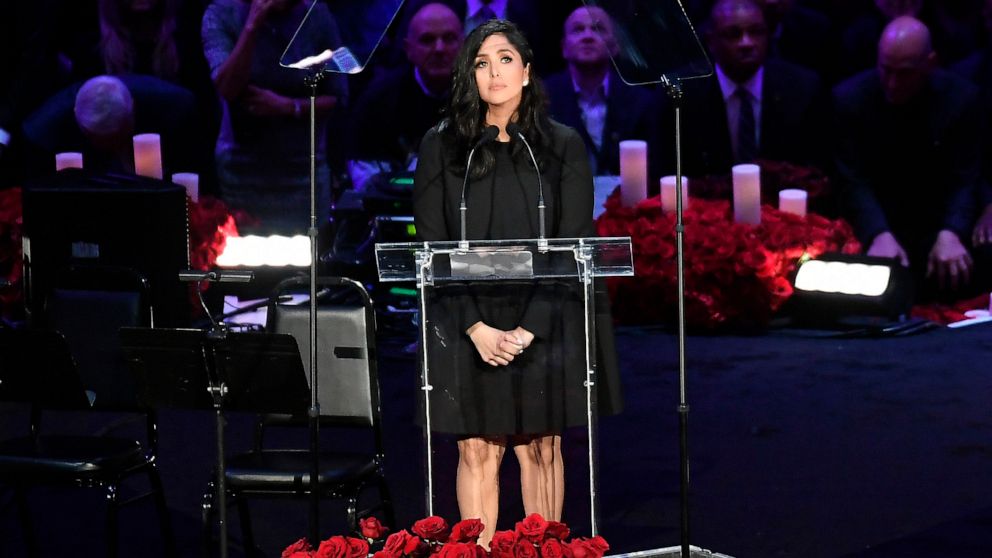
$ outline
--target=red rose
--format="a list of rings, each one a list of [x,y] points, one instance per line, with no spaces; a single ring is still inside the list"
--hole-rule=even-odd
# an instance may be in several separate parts
[[[556,539],[560,541],[567,539],[570,534],[570,530],[568,526],[562,522],[552,521],[548,521],[545,537]]]
[[[406,546],[409,539],[413,538],[409,532],[405,530],[401,530],[387,537],[383,549],[395,555],[400,556],[407,554],[406,550]]]
[[[381,523],[376,517],[369,517],[361,520],[360,523],[360,529],[362,536],[368,539],[377,540],[385,536],[390,530]]]
[[[373,554],[372,558],[400,558],[399,556],[388,551],[384,549]]]
[[[515,545],[519,539],[519,534],[515,531],[496,531],[490,544],[490,552],[491,558],[513,558],[513,550]]]
[[[297,554],[302,553],[307,556],[312,551],[312,547],[307,539],[302,538],[287,547],[282,551],[281,558],[290,558]]]
[[[351,558],[349,545],[348,541],[342,536],[334,536],[320,543],[314,558]]]
[[[602,558],[609,547],[601,537],[595,537],[592,539],[576,539],[567,545],[573,554],[573,558]]]
[[[603,537],[599,536],[595,536],[590,539],[587,539],[588,544],[595,549],[599,553],[598,556],[602,556],[611,548],[607,542]]]
[[[429,541],[443,542],[447,539],[449,532],[449,528],[444,519],[438,516],[432,516],[416,521],[412,528],[413,533]]]
[[[475,544],[473,543],[448,542],[442,546],[438,554],[437,553],[438,558],[476,558]]]
[[[537,549],[532,542],[524,538],[519,538],[513,548],[513,552],[512,556],[515,558],[539,558]]]
[[[478,538],[484,530],[484,526],[480,519],[468,519],[458,522],[453,526],[449,540],[452,542],[460,543],[477,542]]]
[[[369,544],[366,540],[351,537],[347,537],[346,541],[348,545],[348,551],[347,558],[367,558],[369,551]]]
[[[490,556],[486,549],[476,543],[474,546],[475,554],[475,558],[489,558]]]
[[[540,548],[540,554],[541,558],[568,558],[572,555],[567,546],[563,545],[558,539],[548,539],[543,542]]]
[[[524,538],[535,544],[539,544],[543,540],[545,532],[548,526],[548,522],[539,514],[536,513],[528,515],[523,521],[516,523],[516,531]]]

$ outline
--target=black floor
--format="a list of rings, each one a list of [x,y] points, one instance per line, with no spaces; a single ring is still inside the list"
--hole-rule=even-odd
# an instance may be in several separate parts
[[[942,330],[908,338],[847,340],[802,338],[785,331],[754,337],[690,337],[687,345],[693,544],[736,557],[992,557],[992,325],[955,330]],[[601,478],[602,530],[614,553],[671,546],[679,543],[676,339],[668,333],[650,329],[621,329],[617,332],[628,406],[623,414],[601,420]],[[413,420],[417,363],[401,349],[412,339],[412,332],[399,330],[383,337],[380,367],[387,441],[387,469],[402,528],[423,515],[421,435]],[[200,549],[200,501],[214,456],[213,420],[207,413],[171,411],[162,413],[160,463],[182,556],[197,556]],[[40,490],[31,494],[31,509],[45,556],[102,556],[104,504],[97,492]],[[257,541],[270,557],[307,531],[306,505],[298,501],[258,502],[252,509]],[[589,528],[585,433],[577,431],[566,435],[567,496],[565,520],[580,532]],[[162,556],[153,506],[139,503],[121,520],[124,556]],[[22,533],[8,493],[0,490],[0,557],[24,556]],[[437,512],[456,520],[451,471],[454,455],[449,442],[438,441]],[[511,457],[504,463],[502,528],[509,528],[523,514],[514,486],[515,465]],[[27,420],[22,409],[3,405],[0,409],[0,437],[17,433]],[[246,448],[250,437],[250,417],[231,417],[230,434],[232,449]],[[331,504],[321,510],[324,536],[344,531],[343,509]],[[241,556],[238,520],[231,514],[232,555]]]

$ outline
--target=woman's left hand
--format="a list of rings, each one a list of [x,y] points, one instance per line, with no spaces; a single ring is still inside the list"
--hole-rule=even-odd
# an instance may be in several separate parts
[[[531,345],[535,337],[534,334],[520,326],[511,331],[507,332],[507,340],[511,340],[519,347],[521,352]]]

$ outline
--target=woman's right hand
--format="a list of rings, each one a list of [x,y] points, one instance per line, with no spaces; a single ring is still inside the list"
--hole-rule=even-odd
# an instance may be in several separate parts
[[[468,334],[473,342],[478,353],[484,362],[492,366],[507,366],[513,359],[515,355],[511,352],[500,348],[501,343],[504,339],[506,332],[491,327],[480,321],[468,329]]]

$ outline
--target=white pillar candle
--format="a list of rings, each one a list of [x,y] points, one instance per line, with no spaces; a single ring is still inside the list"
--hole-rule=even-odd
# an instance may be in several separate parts
[[[55,156],[56,171],[60,171],[69,168],[76,168],[83,169],[83,154],[76,152],[64,152],[62,153],[57,153]]]
[[[761,204],[760,166],[752,164],[743,164],[732,167],[733,183],[734,222],[757,225],[761,222],[760,208]]]
[[[645,199],[647,194],[647,142],[640,140],[626,140],[619,143],[621,180],[621,199],[623,206],[630,207]]]
[[[160,137],[159,134],[150,133],[135,135],[133,139],[135,171],[138,175],[161,179],[163,178],[163,174]]]
[[[661,199],[663,212],[676,212],[676,176],[665,176],[660,179]],[[683,176],[682,181],[681,196],[683,209],[687,209],[689,205],[688,188],[688,179]]]
[[[195,173],[174,173],[172,176],[172,182],[176,184],[184,186],[188,196],[194,203],[198,203],[198,175]]]
[[[807,211],[807,192],[799,189],[784,189],[779,192],[779,209],[784,212],[791,213],[801,216],[805,216]]]

